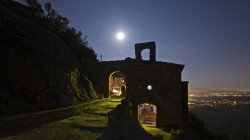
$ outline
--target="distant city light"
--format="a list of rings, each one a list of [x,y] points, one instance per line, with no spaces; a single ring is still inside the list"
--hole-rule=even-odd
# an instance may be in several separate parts
[[[152,86],[150,85],[148,85],[147,88],[148,90],[152,90]]]

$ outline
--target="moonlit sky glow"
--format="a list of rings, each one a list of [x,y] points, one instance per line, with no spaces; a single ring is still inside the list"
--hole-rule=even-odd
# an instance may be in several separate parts
[[[50,1],[54,9],[63,16],[70,18],[70,25],[83,32],[83,34],[88,36],[89,43],[98,54],[103,56],[103,60],[123,60],[127,57],[135,58],[134,48],[134,44],[143,42],[156,41],[156,60],[181,64],[185,64],[182,79],[190,82],[189,86],[191,89],[204,88],[250,88],[250,0],[164,0],[160,1],[150,0],[128,0],[124,1],[112,0],[76,0],[72,1],[66,0],[37,0],[43,4]],[[126,39],[121,42],[114,36],[120,31],[126,32]],[[142,52],[144,60],[149,58],[148,49]]]
[[[126,37],[125,36],[123,32],[118,32],[117,34],[117,38],[118,40],[122,40]]]

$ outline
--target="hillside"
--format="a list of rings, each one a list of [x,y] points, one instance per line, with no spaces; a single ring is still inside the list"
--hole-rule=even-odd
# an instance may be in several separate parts
[[[80,63],[77,55],[58,34],[47,25],[45,25],[27,12],[28,7],[12,1],[7,0],[0,1],[0,66],[1,64],[0,73],[0,117],[2,117],[36,111],[39,111],[68,106],[92,100],[99,98],[92,86],[91,82],[84,74],[84,70]]]

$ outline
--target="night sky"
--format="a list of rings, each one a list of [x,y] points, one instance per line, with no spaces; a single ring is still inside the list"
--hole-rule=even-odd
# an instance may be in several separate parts
[[[83,34],[88,36],[87,40],[96,52],[99,58],[101,54],[104,60],[123,60],[127,57],[135,58],[134,47],[134,43],[139,43],[152,41],[156,41],[156,60],[181,64],[185,64],[182,80],[190,81],[189,87],[192,89],[226,88],[224,89],[245,88],[250,89],[250,0],[167,0],[108,0],[37,0],[43,4],[48,1],[52,3],[53,8],[60,14],[70,19],[70,25],[83,32]],[[120,31],[125,32],[125,39],[121,41],[117,40],[116,35]],[[142,52],[144,59],[149,60],[149,49]]]

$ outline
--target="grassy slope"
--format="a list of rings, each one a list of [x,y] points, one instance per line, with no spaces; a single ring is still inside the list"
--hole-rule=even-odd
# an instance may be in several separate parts
[[[160,129],[155,127],[155,126],[144,124],[142,125],[145,130],[150,134],[154,136],[159,136],[164,140],[169,140],[173,139],[172,135],[171,134],[164,131]]]
[[[109,102],[109,100],[105,101],[107,102],[99,102],[101,103],[94,105],[96,106],[90,106],[82,110],[81,114],[76,116],[46,124],[34,129],[8,137],[2,139],[5,140],[31,140],[35,139],[37,140],[42,139],[40,140],[49,139],[80,139],[93,140],[97,139],[104,133],[108,119],[107,113],[113,109],[111,108],[115,108],[117,104],[121,103],[119,102]]]
[[[93,101],[95,105],[85,106],[84,109],[78,111],[78,115],[61,120],[46,124],[36,128],[8,137],[2,138],[2,140],[34,140],[32,139],[41,140],[47,139],[60,140],[69,139],[69,140],[73,139],[94,140],[99,139],[104,132],[105,132],[108,119],[107,113],[117,106],[121,102],[110,102],[108,98],[104,101],[97,102]],[[162,137],[164,140],[168,140],[173,139],[172,134],[165,132],[160,129],[146,125],[143,125],[143,128],[149,133],[154,136]]]

